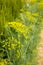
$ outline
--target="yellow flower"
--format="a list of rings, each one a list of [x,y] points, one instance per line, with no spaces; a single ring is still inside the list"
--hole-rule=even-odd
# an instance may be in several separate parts
[[[8,50],[16,49],[14,48],[18,45],[14,43],[10,44],[12,45],[8,45]]]
[[[1,60],[0,65],[7,65],[7,60],[5,59],[6,60]]]
[[[18,44],[12,43],[11,45],[11,49],[14,49],[17,45]]]
[[[39,13],[33,13],[35,14],[31,14],[34,16],[39,16]]]
[[[33,52],[38,52],[38,50],[34,49]]]
[[[31,13],[32,12],[27,11],[25,12],[27,16],[28,14],[30,17]]]
[[[19,22],[9,22],[8,25],[12,27],[19,33],[24,34],[22,35],[26,34],[27,36],[28,29],[23,23]],[[19,36],[20,36],[20,35],[19,34]],[[24,37],[25,37],[25,36],[24,35]]]
[[[0,65],[5,65],[4,62],[0,62]]]
[[[26,14],[29,20],[33,22],[36,22],[36,18],[32,16],[32,13],[27,11]]]
[[[19,46],[20,45],[20,41],[18,41]]]
[[[11,50],[11,48],[8,48],[8,50]]]
[[[24,33],[25,39],[30,39],[29,36],[28,36],[25,34]]]
[[[7,60],[5,58],[4,63],[7,64]]]
[[[16,57],[19,58],[20,58],[20,51],[18,49],[17,52]]]
[[[32,0],[29,2],[34,3],[38,2],[36,1],[38,0]]]
[[[43,9],[43,1],[40,1],[39,6],[38,8],[41,9]]]

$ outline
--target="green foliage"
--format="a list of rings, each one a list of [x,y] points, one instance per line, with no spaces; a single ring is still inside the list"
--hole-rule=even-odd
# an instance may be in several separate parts
[[[14,21],[16,17],[17,17],[19,13],[21,8],[22,8],[22,4],[23,4],[22,0],[6,0],[8,1],[4,0],[0,0],[0,28],[1,26],[0,31],[2,31],[3,29],[3,27],[7,20],[8,21]],[[2,32],[0,32],[0,33],[1,33]]]
[[[11,21],[11,18],[15,17],[13,18],[17,17],[17,15],[20,11],[20,10],[22,7],[22,1],[20,0],[6,0],[8,1],[4,0],[0,0],[0,13],[6,17],[4,18],[8,21]],[[12,18],[12,20],[13,20],[13,19]]]
[[[8,1],[4,0],[0,0],[0,65],[37,65],[38,63],[38,59],[37,55],[38,57],[38,52],[37,48],[39,44],[40,37],[39,36],[40,30],[43,26],[43,17],[42,12],[43,14],[43,8],[41,6],[42,5],[41,2],[42,0],[41,1],[33,0],[32,1],[28,3],[24,3],[24,5],[22,8],[22,1],[20,0],[6,0]],[[40,4],[40,8],[39,7]],[[12,9],[13,7],[13,11]]]

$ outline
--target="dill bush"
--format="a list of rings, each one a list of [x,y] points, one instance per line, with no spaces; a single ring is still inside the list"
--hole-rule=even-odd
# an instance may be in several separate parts
[[[38,65],[38,50],[37,50],[39,43],[40,37],[39,36],[41,28],[43,28],[43,13],[42,15],[43,11],[43,7],[41,3],[43,0],[39,1],[41,0],[36,1],[38,0],[32,0],[28,2],[24,2],[21,0],[6,0],[8,1],[4,0],[0,0],[0,65]]]

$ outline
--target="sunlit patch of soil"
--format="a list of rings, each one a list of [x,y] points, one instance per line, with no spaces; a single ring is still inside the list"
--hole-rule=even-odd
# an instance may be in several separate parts
[[[39,65],[43,65],[43,30],[41,30],[40,37],[41,37],[40,44],[39,48],[38,49],[40,58],[39,61]]]

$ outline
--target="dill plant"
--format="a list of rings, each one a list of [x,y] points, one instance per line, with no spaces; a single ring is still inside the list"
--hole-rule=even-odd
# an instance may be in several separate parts
[[[43,4],[41,4],[42,0],[41,1],[39,0],[40,1],[34,0],[29,1],[29,7],[27,6],[27,2],[25,2],[23,7],[22,8],[22,3],[24,3],[20,0],[6,0],[8,1],[4,0],[0,0],[0,65],[37,65],[38,63],[38,57],[37,59],[38,51],[37,49],[39,41],[39,36],[40,30],[43,26],[43,14],[42,16],[43,10],[42,6]]]

